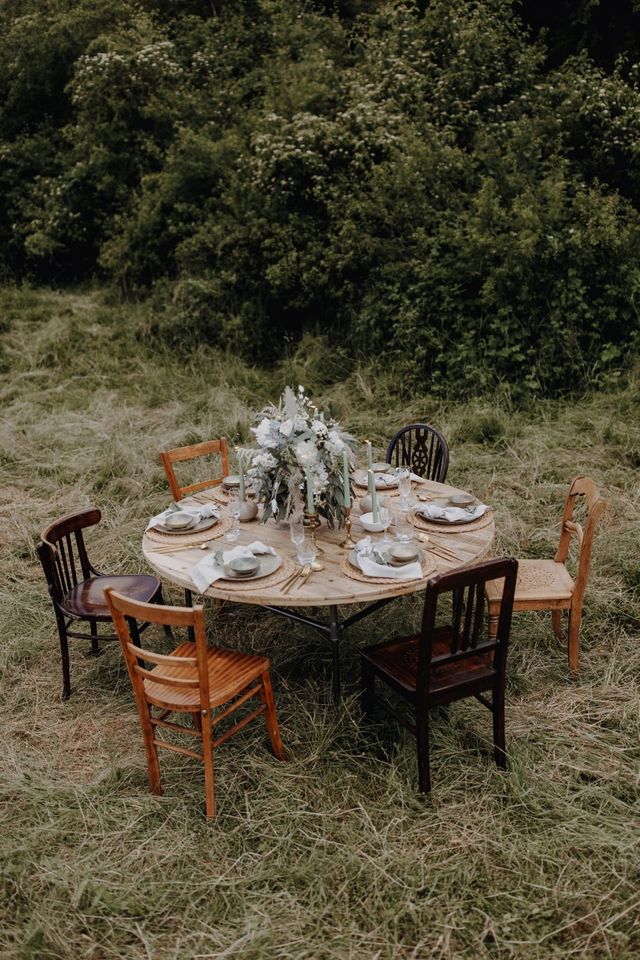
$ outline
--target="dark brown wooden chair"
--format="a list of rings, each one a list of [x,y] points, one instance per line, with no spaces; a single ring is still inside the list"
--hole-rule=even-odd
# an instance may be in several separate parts
[[[229,474],[228,444],[225,438],[217,440],[212,440],[188,446],[181,447],[161,452],[160,456],[174,500],[178,501],[184,497],[202,490],[219,485],[224,477]],[[221,470],[220,474],[214,477],[181,486],[174,471],[174,463],[188,461],[211,456],[219,456]]]
[[[36,549],[44,571],[55,613],[60,642],[63,679],[63,699],[67,699],[71,694],[68,638],[90,640],[92,653],[99,655],[99,640],[117,640],[116,634],[98,634],[98,624],[111,622],[111,617],[104,592],[109,586],[137,600],[148,602],[162,602],[161,582],[155,577],[148,575],[111,575],[101,573],[90,563],[84,541],[83,530],[100,522],[102,513],[96,506],[86,510],[71,514],[57,520],[44,531]],[[76,620],[89,623],[89,634],[69,628]]]
[[[513,612],[551,610],[554,633],[559,641],[563,642],[562,619],[563,611],[568,611],[568,632],[567,651],[570,670],[577,675],[579,668],[579,639],[584,600],[590,569],[593,542],[596,526],[609,504],[601,498],[597,485],[589,478],[578,476],[572,482],[565,504],[558,548],[553,559],[520,559]],[[496,631],[501,601],[500,583],[488,583],[487,590],[490,635]],[[575,582],[566,567],[571,541],[574,535],[578,543],[579,553]],[[585,527],[573,520],[575,506],[579,498],[584,498],[587,514]]]
[[[495,761],[499,767],[506,768],[504,699],[506,659],[518,562],[511,558],[501,558],[466,567],[435,577],[428,581],[420,633],[366,648],[362,653],[363,709],[370,716],[375,702],[379,702],[396,720],[416,735],[420,792],[428,792],[431,788],[429,758],[429,708],[473,696],[492,712]],[[484,604],[486,583],[502,577],[502,603],[496,637],[490,639],[486,629]],[[414,722],[376,693],[375,678],[382,681],[413,706],[415,717]],[[447,623],[437,626],[438,600],[447,599]],[[490,700],[483,695],[491,692]]]
[[[393,466],[405,466],[421,477],[443,483],[446,478],[449,462],[449,452],[447,442],[441,433],[433,426],[421,423],[413,423],[402,428],[393,438],[389,444],[386,457],[387,462]]]
[[[155,606],[135,601],[109,589],[107,598],[132,683],[142,729],[147,761],[150,790],[155,794],[162,794],[157,748],[163,748],[202,760],[204,765],[206,808],[207,817],[215,817],[213,750],[257,717],[264,715],[267,733],[275,756],[282,761],[284,753],[270,681],[269,660],[263,657],[207,646],[203,607],[188,608]],[[195,642],[183,642],[169,655],[161,655],[140,647],[131,631],[131,624],[142,619],[168,627],[179,626],[194,630]],[[257,697],[261,703],[214,739],[213,729],[244,704]],[[161,739],[158,728],[181,733],[201,741],[202,753]],[[192,714],[193,726],[185,726],[167,718],[174,713]],[[146,663],[154,664],[150,670]]]

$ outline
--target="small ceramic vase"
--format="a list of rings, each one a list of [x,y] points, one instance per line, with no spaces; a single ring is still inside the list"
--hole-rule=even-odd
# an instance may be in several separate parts
[[[255,500],[246,500],[240,501],[240,509],[239,518],[240,522],[248,522],[254,520],[258,513],[258,507]]]
[[[371,497],[368,493],[360,499],[359,503],[361,512],[364,513],[372,513],[372,502]]]

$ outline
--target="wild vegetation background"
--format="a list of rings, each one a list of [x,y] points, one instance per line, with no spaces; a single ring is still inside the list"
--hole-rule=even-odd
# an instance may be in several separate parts
[[[130,294],[154,292],[163,314],[158,327],[180,344],[207,341],[268,362],[305,331],[329,333],[353,355],[380,357],[393,365],[407,391],[429,384],[430,393],[478,393],[506,380],[522,397],[610,381],[637,346],[640,269],[640,104],[637,0],[565,3],[501,0],[334,0],[15,0],[5,0],[0,9],[0,259],[6,276],[59,283],[98,275]]]

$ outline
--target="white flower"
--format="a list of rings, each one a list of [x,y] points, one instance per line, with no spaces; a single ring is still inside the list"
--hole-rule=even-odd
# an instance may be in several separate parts
[[[304,386],[300,384],[298,386],[298,393],[300,394],[304,394],[305,390]]]
[[[314,442],[310,440],[299,441],[295,446],[295,452],[296,458],[300,466],[304,468],[312,466],[317,462],[319,454],[316,446]]]
[[[328,437],[325,443],[325,447],[332,453],[337,456],[341,456],[345,447],[345,444],[338,432],[335,429],[328,432]]]
[[[256,428],[252,428],[252,431],[255,435],[258,446],[265,447],[273,446],[277,442],[276,437],[279,427],[279,422],[265,417]]]
[[[252,466],[256,469],[262,469],[266,471],[273,469],[277,466],[278,462],[276,458],[269,452],[255,454],[252,459]]]
[[[299,414],[294,418],[294,430],[297,434],[307,429],[307,420],[303,415]]]
[[[294,427],[294,421],[291,419],[286,419],[280,426],[279,431],[282,435],[286,437],[290,437]]]
[[[322,437],[326,436],[328,431],[326,425],[322,420],[318,419],[314,419],[311,424],[313,430],[317,436]]]

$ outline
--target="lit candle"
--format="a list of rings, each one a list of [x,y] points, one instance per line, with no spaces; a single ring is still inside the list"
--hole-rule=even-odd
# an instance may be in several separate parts
[[[372,446],[370,441],[366,441],[367,445],[367,469],[371,471],[373,466],[372,455]]]
[[[343,483],[344,503],[345,507],[350,508],[351,504],[349,465],[348,457],[346,447],[343,451]]]
[[[305,471],[306,481],[307,503],[307,511],[309,515],[315,514],[314,495],[313,479],[311,470],[308,466]]]
[[[368,473],[369,477],[369,487],[371,495],[372,505],[373,523],[380,523],[379,506],[373,471],[369,469]]]
[[[244,460],[242,452],[238,451],[239,477],[239,496],[241,501],[245,501],[245,488],[244,465]]]

